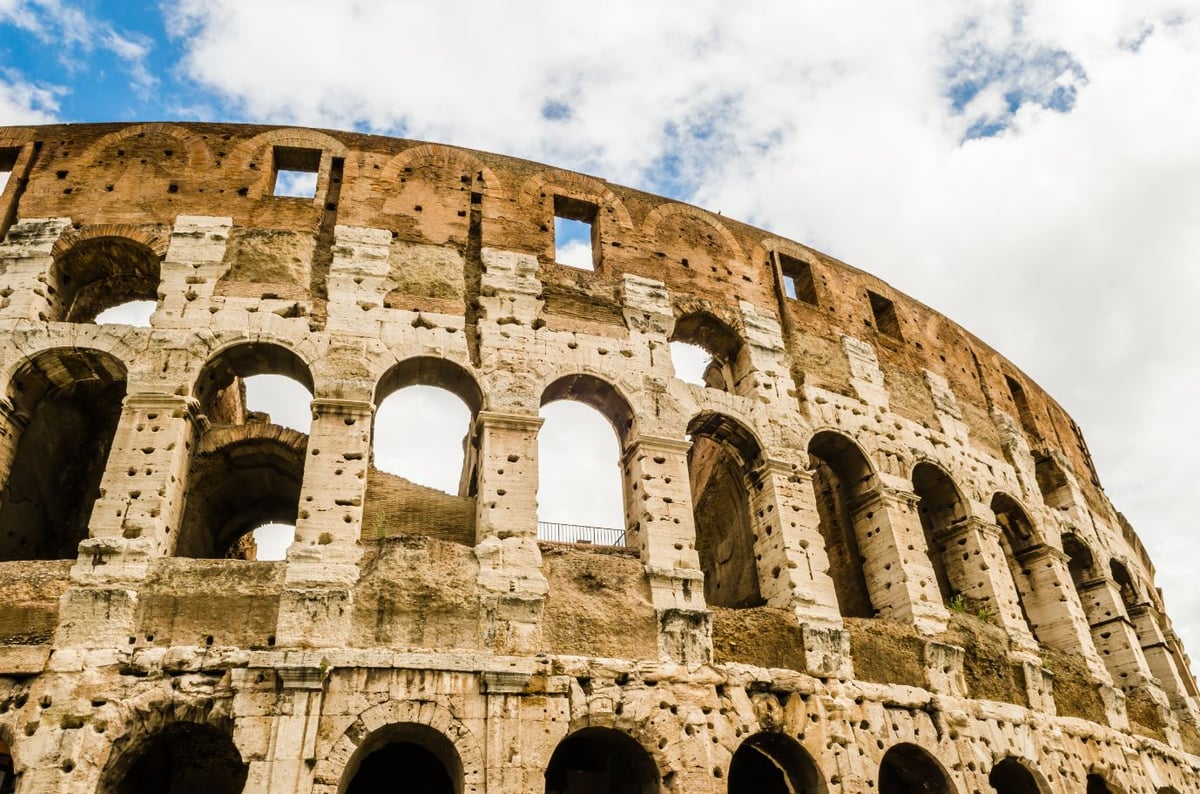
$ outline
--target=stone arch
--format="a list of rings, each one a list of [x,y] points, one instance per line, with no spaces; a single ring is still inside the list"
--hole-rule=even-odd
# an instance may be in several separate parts
[[[619,227],[626,230],[633,230],[633,222],[630,214],[622,199],[601,180],[579,173],[564,171],[554,171],[536,174],[525,181],[521,187],[522,203],[526,206],[543,206],[550,195],[556,193],[575,199],[595,202],[600,211],[611,216]]]
[[[6,481],[0,500],[0,560],[74,558],[78,543],[88,536],[88,525],[121,411],[127,384],[127,366],[110,353],[90,348],[48,348],[19,361],[8,382],[6,403],[0,409],[6,443],[0,446],[0,470]]]
[[[1034,638],[1039,640],[1036,617],[1053,614],[1057,609],[1043,588],[1038,588],[1022,560],[1043,546],[1042,540],[1026,510],[1016,499],[1004,492],[997,492],[992,496],[990,507],[996,524],[1000,529],[1000,541],[1014,587],[1018,607]]]
[[[168,136],[179,141],[187,155],[187,167],[189,171],[198,171],[210,167],[214,161],[213,153],[203,137],[182,126],[160,122],[131,125],[104,136],[91,144],[82,156],[82,161],[87,164],[92,164],[107,150],[125,140],[150,134]]]
[[[166,252],[166,242],[160,237],[135,227],[105,224],[85,228],[79,232],[62,235],[52,248],[53,261],[46,289],[47,310],[42,319],[54,321],[91,322],[102,310],[131,301],[157,301],[160,281],[161,262]]]
[[[845,617],[869,618],[875,616],[876,610],[863,566],[865,560],[861,547],[870,528],[866,517],[858,507],[867,495],[877,487],[877,476],[866,452],[851,438],[836,430],[824,429],[814,434],[808,443],[809,465],[818,511],[819,529],[824,541],[829,563],[829,574],[833,580],[841,614]]]
[[[1047,454],[1038,458],[1035,465],[1035,473],[1036,481],[1043,498],[1044,503],[1048,506],[1055,509],[1065,509],[1073,506],[1073,499],[1067,474],[1061,463],[1053,455]]]
[[[199,403],[201,411],[215,424],[236,424],[240,411],[244,413],[244,402],[240,398],[241,380],[254,375],[265,374],[283,375],[297,381],[311,393],[315,391],[311,365],[294,349],[277,340],[268,341],[241,339],[226,344],[213,351],[202,368],[193,386],[192,393]]]
[[[1067,555],[1070,574],[1076,590],[1101,576],[1099,565],[1095,554],[1089,545],[1076,532],[1065,532],[1061,538],[1063,552]]]
[[[1009,551],[1016,555],[1043,544],[1044,539],[1037,529],[1029,513],[1019,500],[1002,491],[998,491],[993,494],[990,505],[994,517]]]
[[[444,738],[457,755],[461,770],[460,782],[455,794],[476,794],[484,789],[485,757],[478,738],[443,705],[432,701],[389,700],[372,706],[359,713],[328,745],[317,747],[316,757],[320,759],[314,769],[315,791],[324,794],[348,794],[347,789],[352,772],[347,775],[352,763],[365,757],[359,750],[365,746],[370,748],[373,736],[387,740],[388,733],[378,734],[391,726],[420,726]],[[368,726],[383,726],[372,731]],[[432,734],[421,732],[426,738]]]
[[[216,428],[206,433],[197,446],[190,467],[185,507],[174,554],[183,557],[210,558],[230,557],[254,559],[249,542],[239,542],[256,528],[269,523],[296,524],[308,436],[290,429],[261,422]]]
[[[648,239],[657,240],[663,224],[679,216],[691,219],[710,227],[717,237],[709,240],[714,243],[719,239],[721,246],[725,248],[731,260],[742,268],[746,267],[745,253],[740,244],[728,228],[710,213],[693,206],[672,202],[658,206],[649,213],[643,223],[643,232]]]
[[[392,157],[381,169],[379,175],[380,181],[386,184],[395,183],[402,175],[405,169],[421,163],[441,161],[455,164],[464,167],[472,173],[472,185],[482,176],[481,192],[492,198],[504,200],[508,198],[506,186],[494,170],[469,151],[436,143],[426,143],[413,146]]]
[[[621,390],[606,379],[587,373],[575,373],[556,377],[542,391],[540,405],[544,406],[549,403],[560,400],[573,400],[594,408],[609,421],[618,439],[621,452],[625,452],[632,436],[635,418],[631,403]]]
[[[1127,566],[1119,560],[1112,558],[1109,564],[1111,578],[1118,588],[1120,593],[1121,599],[1127,611],[1141,602],[1141,596]]]
[[[4,725],[0,725],[0,794],[10,794],[14,791],[16,778],[20,767],[16,757],[12,739],[12,732]]]
[[[321,152],[317,169],[318,177],[313,201],[315,205],[320,206],[328,189],[332,164],[335,158],[345,158],[350,151],[345,144],[327,133],[309,129],[291,128],[277,128],[259,134],[237,144],[226,158],[226,169],[251,174],[258,172],[248,185],[248,196],[254,200],[268,195],[274,176],[274,161],[270,154],[274,148],[317,150]]]
[[[682,343],[700,348],[711,356],[711,360],[703,376],[705,386],[733,393],[743,393],[739,387],[752,368],[743,338],[734,327],[707,310],[700,309],[684,313],[677,317],[670,338],[671,343]]]
[[[608,794],[657,794],[661,790],[659,770],[652,754],[630,735],[609,727],[588,726],[571,732],[558,743],[547,765],[545,773],[545,794],[579,794],[602,791]]]
[[[884,755],[880,763],[877,791],[881,794],[907,794],[911,792],[921,792],[925,794],[955,794],[957,789],[951,781],[949,774],[934,755],[918,745],[910,743],[901,743],[892,746]]]
[[[1049,785],[1034,763],[1014,756],[1008,756],[997,762],[989,773],[988,782],[997,794],[1047,794],[1051,791]]]
[[[1125,789],[1121,787],[1109,780],[1109,776],[1100,771],[1093,771],[1086,775],[1085,786],[1085,794],[1125,794]]]
[[[966,593],[970,588],[960,558],[955,553],[950,537],[955,529],[968,518],[967,502],[956,482],[942,467],[928,460],[916,462],[910,475],[914,493],[919,497],[917,509],[929,556],[943,601],[948,601],[957,594]]]
[[[443,734],[429,726],[418,723],[391,723],[372,732],[357,749],[347,764],[339,790],[345,794],[373,794],[401,777],[413,788],[427,794],[463,794],[463,770],[462,761],[453,743]]]
[[[819,257],[815,252],[800,244],[777,237],[761,239],[753,248],[749,257],[751,266],[762,262],[771,275],[780,319],[786,329],[793,321],[787,308],[790,302],[796,300],[816,306],[820,300],[816,283],[822,280],[823,266]],[[784,279],[790,277],[796,294],[789,296]]]
[[[395,391],[413,385],[426,385],[445,389],[462,400],[474,416],[485,407],[485,396],[475,377],[462,366],[449,359],[431,356],[415,356],[398,362],[387,370],[379,379],[374,394],[374,401],[377,406]]]
[[[745,739],[734,753],[729,767],[727,789],[728,794],[825,794],[828,790],[822,775],[810,753],[798,742],[786,734],[769,732],[760,732]]]
[[[705,578],[705,600],[710,605],[736,608],[758,606],[764,604],[755,551],[755,520],[752,507],[755,476],[763,457],[761,443],[749,426],[725,414],[705,410],[691,419],[686,430],[693,443],[687,455],[696,533],[696,549]]]
[[[229,733],[203,723],[182,721],[169,724],[145,739],[136,752],[128,751],[103,773],[97,794],[155,794],[166,791],[182,794],[240,794],[245,786],[248,768]]]

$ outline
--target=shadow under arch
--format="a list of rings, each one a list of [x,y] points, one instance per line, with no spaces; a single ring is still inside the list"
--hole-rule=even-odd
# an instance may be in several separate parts
[[[917,745],[909,743],[901,743],[889,748],[880,763],[878,785],[878,794],[909,794],[914,791],[923,794],[956,794],[957,789],[952,784],[947,772],[932,754]]]
[[[423,794],[463,794],[464,772],[462,760],[452,741],[437,729],[421,723],[406,722],[386,725],[371,733],[358,748],[348,762],[338,789],[339,794],[371,794],[394,787],[399,780],[405,780],[406,790],[419,791]]]
[[[994,765],[988,776],[989,785],[995,790],[996,794],[1048,794],[1050,790],[1048,783],[1034,765],[1022,759],[1010,756],[1003,759]]]
[[[0,412],[0,424],[11,441],[0,449],[0,471],[6,480],[0,496],[0,561],[75,558],[79,542],[86,538],[93,505],[97,497],[126,392],[126,366],[110,353],[90,348],[51,348],[19,362],[11,376],[6,394],[11,410]]]
[[[157,301],[163,255],[144,242],[116,235],[82,238],[54,258],[47,290],[50,316],[44,319],[78,323],[91,322],[104,310],[131,301]]]
[[[940,593],[944,602],[948,602],[956,593],[963,592],[967,586],[966,577],[962,575],[961,559],[956,557],[953,549],[947,547],[947,535],[967,517],[966,501],[960,489],[951,476],[940,466],[929,461],[919,461],[913,468],[911,475],[913,491],[919,498],[917,509],[926,543],[929,559],[934,571]]]
[[[677,318],[670,339],[671,344],[680,343],[697,347],[705,351],[712,359],[703,374],[704,386],[734,393],[739,393],[737,386],[751,369],[743,339],[733,327],[710,312],[701,309],[685,313]]]
[[[166,791],[176,794],[239,794],[244,790],[249,768],[231,739],[231,731],[206,723],[180,720],[169,722],[136,741],[111,758],[102,773],[96,794],[155,794]]]
[[[214,429],[206,433],[194,454],[189,473],[187,501],[175,549],[176,557],[217,558],[240,555],[236,548],[239,539],[267,523],[296,524],[308,437],[293,430],[260,422]]]
[[[634,738],[613,728],[601,727],[587,727],[570,734],[560,741],[552,754],[545,773],[545,794],[590,794],[595,791],[610,794],[658,794],[660,787],[659,770],[651,754]]]
[[[595,409],[609,421],[617,437],[622,455],[628,447],[635,419],[631,405],[624,395],[611,383],[597,376],[585,373],[576,373],[558,377],[543,389],[540,403],[542,407],[559,400],[569,400],[579,402]]]
[[[762,459],[762,447],[753,431],[736,419],[721,413],[705,411],[692,418],[686,429],[692,443],[688,453],[688,467],[694,514],[696,549],[704,576],[704,593],[707,604],[721,607],[740,608],[764,605],[755,550],[753,501],[756,471]]]
[[[762,732],[746,738],[734,753],[729,768],[727,794],[825,794],[828,788],[813,758],[800,743],[785,734],[768,732]]]
[[[432,386],[451,392],[466,404],[473,418],[484,406],[484,395],[473,375],[463,367],[452,360],[430,356],[416,356],[401,361],[391,366],[380,379],[374,392],[374,401],[377,407],[395,391],[414,385]]]
[[[813,435],[808,445],[813,488],[818,511],[819,529],[824,541],[829,564],[829,574],[833,581],[842,617],[873,618],[876,612],[863,567],[865,561],[860,546],[870,530],[868,520],[858,506],[877,485],[877,478],[867,455],[854,440],[836,430],[821,430]]]

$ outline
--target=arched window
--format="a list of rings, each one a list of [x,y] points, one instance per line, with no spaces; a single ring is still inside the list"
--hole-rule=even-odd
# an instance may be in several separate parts
[[[398,723],[381,728],[365,740],[347,766],[340,790],[347,794],[373,794],[384,791],[399,790],[419,792],[423,794],[462,794],[463,770],[460,757],[452,742],[440,732],[426,725],[415,723]]]
[[[13,761],[9,747],[4,741],[0,740],[0,794],[13,794],[15,788],[14,767]]]
[[[475,544],[475,451],[470,443],[470,432],[482,402],[482,394],[472,375],[452,361],[431,357],[416,357],[393,366],[381,380],[375,392],[376,411],[372,433],[372,464],[369,470],[363,525],[363,540],[373,540],[397,534],[422,534],[467,545]]]
[[[568,736],[559,743],[552,756],[545,774],[545,794],[658,794],[660,786],[658,770],[652,757],[637,741],[625,734],[609,728],[594,727],[580,730]]]
[[[228,733],[212,726],[193,722],[175,722],[167,725],[113,759],[103,774],[98,790],[99,794],[156,794],[163,792],[218,794],[241,794],[247,778],[247,767]]]
[[[57,257],[52,268],[48,294],[50,314],[46,319],[79,323],[92,322],[105,310],[133,302],[157,302],[160,277],[160,257],[146,245],[128,238],[112,236],[82,240]]]
[[[625,546],[625,515],[621,458],[633,418],[628,402],[608,383],[589,375],[573,375],[556,380],[543,392],[541,413],[544,423],[538,433],[538,505],[539,539],[558,542],[586,542],[601,545]]]
[[[815,435],[810,442],[808,450],[821,532],[830,564],[829,573],[833,580],[841,614],[846,617],[874,617],[875,612],[868,589],[863,568],[863,559],[859,547],[859,537],[870,529],[865,524],[866,519],[854,506],[872,487],[874,476],[867,458],[850,439],[826,430]]]
[[[749,369],[742,341],[735,331],[719,319],[705,312],[695,312],[680,317],[676,322],[670,343],[671,354],[677,377],[694,384],[731,392],[738,392],[737,386]]]
[[[755,471],[761,460],[761,449],[753,434],[739,422],[721,414],[701,413],[687,427],[692,446],[687,454],[696,533],[696,549],[704,575],[705,602],[714,606],[738,608],[760,606],[764,601],[761,591],[756,557],[750,491]]]
[[[879,794],[910,794],[915,791],[924,794],[954,794],[955,790],[951,784],[947,774],[935,758],[925,750],[914,744],[904,743],[889,748],[880,765],[878,789]]]
[[[993,496],[991,507],[997,525],[1001,530],[1001,545],[1007,562],[1021,612],[1035,639],[1039,639],[1036,623],[1030,618],[1029,609],[1039,606],[1038,599],[1045,595],[1038,592],[1020,559],[1022,555],[1037,545],[1032,523],[1025,512],[1015,500],[1003,493],[998,493]],[[1058,608],[1052,604],[1045,604],[1046,609],[1054,610]]]
[[[798,742],[786,735],[774,733],[758,733],[744,740],[734,754],[729,769],[727,790],[729,794],[825,794],[827,788],[811,756]]]
[[[1086,794],[1113,794],[1112,790],[1103,776],[1096,773],[1087,774],[1086,783]]]
[[[1113,581],[1118,586],[1122,600],[1127,609],[1131,608],[1139,604],[1140,598],[1138,591],[1128,570],[1123,564],[1114,559],[1110,561],[1110,570]]]
[[[75,558],[79,542],[87,537],[89,521],[121,411],[126,388],[125,366],[106,353],[82,348],[62,348],[42,352],[20,365],[12,377],[7,394],[12,410],[4,415],[6,443],[0,446],[0,470],[8,473],[0,501],[0,561]]]
[[[1047,790],[1027,765],[1018,759],[1009,757],[1002,760],[994,766],[989,774],[988,782],[997,794],[1042,794]]]
[[[948,475],[936,466],[923,462],[914,467],[912,478],[914,492],[919,498],[918,511],[932,566],[936,576],[940,593],[944,601],[949,601],[961,587],[951,580],[951,567],[947,558],[953,551],[946,548],[945,538],[950,529],[966,518],[966,510],[960,492]]]
[[[1046,505],[1055,509],[1069,508],[1072,503],[1072,498],[1067,477],[1058,461],[1049,456],[1043,456],[1037,460],[1035,470],[1036,480]]]
[[[179,556],[251,559],[282,559],[293,538],[305,461],[312,380],[306,364],[294,353],[280,346],[266,343],[245,343],[224,350],[205,365],[193,390],[210,427],[193,445],[186,500],[175,553]],[[276,417],[304,431],[277,424]]]
[[[1068,555],[1068,565],[1071,577],[1076,589],[1097,578],[1097,574],[1094,555],[1089,547],[1074,533],[1067,533],[1062,536],[1063,551]]]

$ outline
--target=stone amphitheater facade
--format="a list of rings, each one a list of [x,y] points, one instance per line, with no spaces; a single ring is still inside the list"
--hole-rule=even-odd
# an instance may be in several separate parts
[[[1200,792],[1198,692],[1138,536],[1102,492],[1078,426],[1036,383],[976,337],[878,279],[805,246],[681,203],[528,161],[422,142],[317,130],[233,125],[149,123],[0,128],[0,423],[0,791],[33,792],[369,792],[403,784],[425,793],[571,792],[1043,793]],[[539,408],[560,398],[585,402],[609,419],[619,441],[626,522],[624,546],[548,543],[537,537]],[[458,395],[472,412],[460,493],[435,494],[372,468],[373,411],[394,390],[419,383]],[[294,377],[314,395],[307,435],[247,413],[241,379],[266,372]],[[592,270],[555,263],[555,217],[590,225]],[[268,520],[295,524],[286,561],[253,561],[243,535]],[[669,350],[679,340],[713,354],[704,387],[677,378]],[[157,301],[149,328],[95,322],[100,310],[138,298]],[[311,199],[274,196],[281,169],[317,175]]]

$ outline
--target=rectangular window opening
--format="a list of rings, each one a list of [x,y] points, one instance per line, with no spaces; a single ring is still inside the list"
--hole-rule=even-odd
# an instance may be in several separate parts
[[[20,150],[19,148],[0,148],[0,192],[3,192],[11,178]]]
[[[787,298],[800,301],[814,306],[818,305],[818,301],[812,269],[808,262],[783,254],[777,254],[782,276],[784,293]]]
[[[889,299],[868,290],[868,294],[876,328],[879,332],[899,340],[902,339],[899,321],[893,302]]]
[[[316,194],[318,173],[320,168],[322,151],[318,149],[306,149],[290,147],[274,147],[273,156],[272,195],[278,197],[314,198]]]
[[[554,226],[555,262],[562,265],[593,272],[596,268],[596,220],[598,212],[596,205],[583,201],[562,196],[554,196]]]

